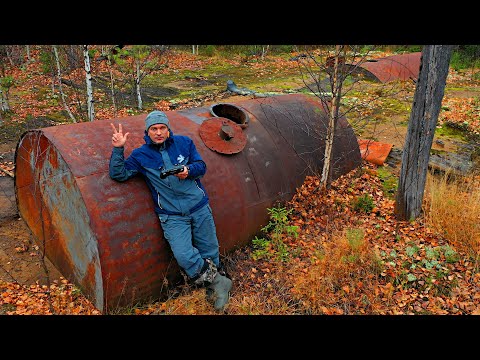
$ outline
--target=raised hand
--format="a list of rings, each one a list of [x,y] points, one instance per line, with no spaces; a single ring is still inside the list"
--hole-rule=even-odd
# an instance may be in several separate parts
[[[125,144],[127,140],[127,136],[129,135],[129,132],[128,132],[124,134],[123,135],[122,126],[120,123],[118,131],[117,130],[113,124],[112,122],[111,125],[112,129],[113,127],[112,144],[115,147],[123,147]]]

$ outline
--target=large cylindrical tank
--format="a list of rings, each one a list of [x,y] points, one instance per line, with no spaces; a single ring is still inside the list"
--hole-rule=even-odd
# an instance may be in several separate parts
[[[16,149],[15,188],[19,212],[35,236],[36,241],[59,271],[68,279],[77,285],[99,310],[106,312],[116,308],[160,298],[167,284],[180,279],[179,268],[163,235],[148,188],[141,177],[122,183],[109,179],[108,168],[111,151],[111,121],[117,127],[122,124],[124,132],[130,133],[125,149],[125,155],[144,143],[145,115],[56,126],[27,131],[21,137]],[[327,118],[319,100],[309,95],[292,94],[227,103],[220,103],[210,106],[167,112],[173,133],[191,136],[207,165],[207,172],[202,181],[210,197],[222,254],[247,244],[269,220],[267,209],[279,201],[290,200],[307,175],[322,172]],[[352,129],[345,118],[341,118],[336,131],[333,155],[333,179],[359,166],[361,160],[357,140]]]

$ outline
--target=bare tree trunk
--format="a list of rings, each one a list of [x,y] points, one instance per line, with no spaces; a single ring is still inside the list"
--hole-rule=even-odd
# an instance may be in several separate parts
[[[10,111],[10,105],[9,107],[8,97],[6,96],[6,92],[4,91],[0,88],[0,111],[5,112]]]
[[[81,66],[81,59],[82,49],[79,49],[77,45],[70,45],[65,47],[67,56],[67,62],[69,66],[70,71],[77,69]]]
[[[51,76],[51,87],[52,95],[55,94],[55,88],[56,76],[55,71],[53,66],[50,66]],[[45,46],[45,51],[48,51],[46,50],[48,46]]]
[[[425,45],[422,50],[420,71],[417,83],[404,146],[401,169],[396,197],[395,210],[396,217],[400,220],[412,220],[418,217],[421,212],[430,153],[444,92],[452,50],[452,45]]]
[[[30,50],[30,46],[28,45],[26,45],[26,47],[27,61],[29,62],[31,61]]]
[[[333,73],[331,77],[331,81],[332,101],[329,116],[329,120],[325,144],[324,161],[321,178],[321,185],[323,189],[326,189],[330,182],[331,174],[332,153],[335,131],[336,125],[338,121],[339,107],[342,94],[342,85],[343,83],[341,67],[343,63],[339,62],[341,52],[343,51],[344,47],[343,45],[336,45],[336,52],[333,69]]]
[[[0,83],[0,110],[1,112],[8,111],[10,110],[7,93],[6,90],[3,90],[3,85],[2,87]],[[6,71],[5,66],[3,61],[3,57],[1,58],[0,59],[0,77],[2,78],[6,77]],[[6,46],[4,46],[3,49],[5,52],[5,56],[6,54]]]
[[[116,116],[117,112],[117,107],[115,99],[115,92],[114,75],[111,67],[111,63],[110,58],[107,57],[107,65],[109,73],[110,81],[110,89],[112,101],[112,103],[114,110],[114,114],[112,115]]]
[[[5,52],[7,59],[12,67],[14,66],[14,62],[12,58],[10,48],[9,46],[5,46]]]
[[[58,86],[59,90],[62,100],[63,105],[69,116],[71,120],[75,123],[77,122],[65,100],[65,95],[62,88],[61,75],[61,69],[59,60],[57,47],[56,45],[52,45],[53,50],[56,64],[57,68],[57,74]]]
[[[10,88],[13,84],[13,82],[8,81],[8,77],[5,76],[5,70],[2,66],[1,76],[2,75],[0,86],[0,111],[5,112],[9,112],[11,109],[9,103],[9,94]]]
[[[140,87],[141,75],[140,62],[137,58],[135,62],[136,64],[136,70],[135,85],[137,97],[138,106],[138,110],[142,110],[143,108],[143,103],[141,95],[141,91]]]
[[[94,108],[93,90],[92,85],[92,81],[90,64],[90,60],[88,52],[88,45],[83,45],[83,49],[85,68],[86,75],[87,97],[87,98],[88,120],[93,121],[95,117]]]
[[[266,47],[264,46],[262,46],[262,49],[261,60],[264,60],[264,58],[266,55],[269,49],[269,45],[266,45]]]
[[[107,57],[109,52],[108,51],[107,47],[104,45],[102,45],[101,48],[101,56],[103,57]]]

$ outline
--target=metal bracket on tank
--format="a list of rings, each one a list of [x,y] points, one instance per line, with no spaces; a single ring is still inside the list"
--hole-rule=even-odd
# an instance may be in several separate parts
[[[225,103],[219,103],[210,106],[210,112],[214,117],[207,119],[200,124],[199,133],[201,138],[207,147],[214,151],[224,154],[233,154],[242,151],[246,144],[246,137],[242,130],[248,127],[249,120],[249,115],[242,109],[234,105]]]

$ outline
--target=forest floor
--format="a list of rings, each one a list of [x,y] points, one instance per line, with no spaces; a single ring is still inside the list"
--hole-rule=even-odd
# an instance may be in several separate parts
[[[324,216],[336,214],[335,229],[348,228],[353,223],[364,229],[385,259],[393,250],[404,255],[408,244],[415,243],[420,248],[448,246],[445,239],[424,226],[421,221],[410,223],[397,222],[393,217],[393,201],[390,194],[385,192],[384,182],[378,174],[376,166],[364,162],[361,173],[354,171],[338,179],[327,194],[319,199],[317,191],[319,180],[308,177],[290,204],[295,211],[289,221],[301,227],[301,241],[284,240],[292,249],[297,248],[303,256],[295,259],[288,269],[271,258],[256,260],[252,259],[253,247],[245,247],[229,255],[224,260],[235,284],[227,314],[308,314],[312,313],[333,314],[407,314],[411,313],[440,314],[480,314],[480,276],[474,263],[463,253],[461,262],[443,264],[448,270],[448,279],[455,280],[456,286],[446,282],[442,286],[450,290],[445,296],[440,289],[434,297],[418,289],[403,291],[385,279],[396,277],[394,268],[385,269],[375,289],[365,289],[371,303],[363,308],[357,303],[342,307],[323,302],[320,306],[312,297],[306,297],[299,276],[313,276],[316,262],[310,263],[320,238],[325,240],[326,225],[321,220]],[[15,149],[21,132],[25,130],[25,121],[12,122],[3,126],[6,135],[0,140],[0,164],[4,171],[0,171],[0,314],[100,314],[75,286],[62,277],[61,273],[41,254],[30,230],[17,211],[13,178]],[[398,176],[401,154],[406,132],[409,113],[408,103],[413,99],[413,84],[406,84],[402,101],[408,105],[400,111],[391,111],[380,116],[374,112],[363,114],[378,119],[358,128],[358,137],[392,144],[394,150],[384,165],[393,176]],[[439,122],[440,128],[448,121],[463,123],[473,117],[478,123],[480,84],[467,76],[452,71],[448,78],[443,107]],[[184,286],[169,300],[130,309],[132,314],[214,314],[201,291]],[[457,162],[469,162],[478,150],[478,144],[462,134],[452,130],[436,133],[432,150]],[[178,107],[205,106],[219,102],[235,102],[252,96],[237,95],[224,91],[215,91],[197,101],[185,101]],[[362,215],[349,210],[351,194],[365,193],[374,194],[376,212]],[[29,128],[55,125],[56,120],[39,115],[29,124]],[[284,91],[285,82],[281,88],[264,80],[263,87],[266,91]],[[344,285],[342,292],[361,292],[361,284],[354,288]],[[184,81],[169,84],[179,90],[192,82]],[[21,95],[28,93],[20,90],[14,96],[17,102],[22,102]],[[418,277],[426,276],[430,269],[418,269]],[[424,251],[415,262],[419,264],[428,256]],[[342,202],[343,216],[338,215],[338,201]],[[376,292],[377,301],[372,300],[368,291]],[[298,90],[302,82],[291,82]],[[201,85],[195,84],[196,91],[201,90]],[[242,87],[250,87],[249,83],[242,83]],[[367,84],[375,89],[379,84]],[[389,108],[379,103],[377,108]],[[231,74],[224,74],[223,79],[229,78]],[[45,80],[39,77],[38,86]],[[448,158],[442,166],[449,163]]]

